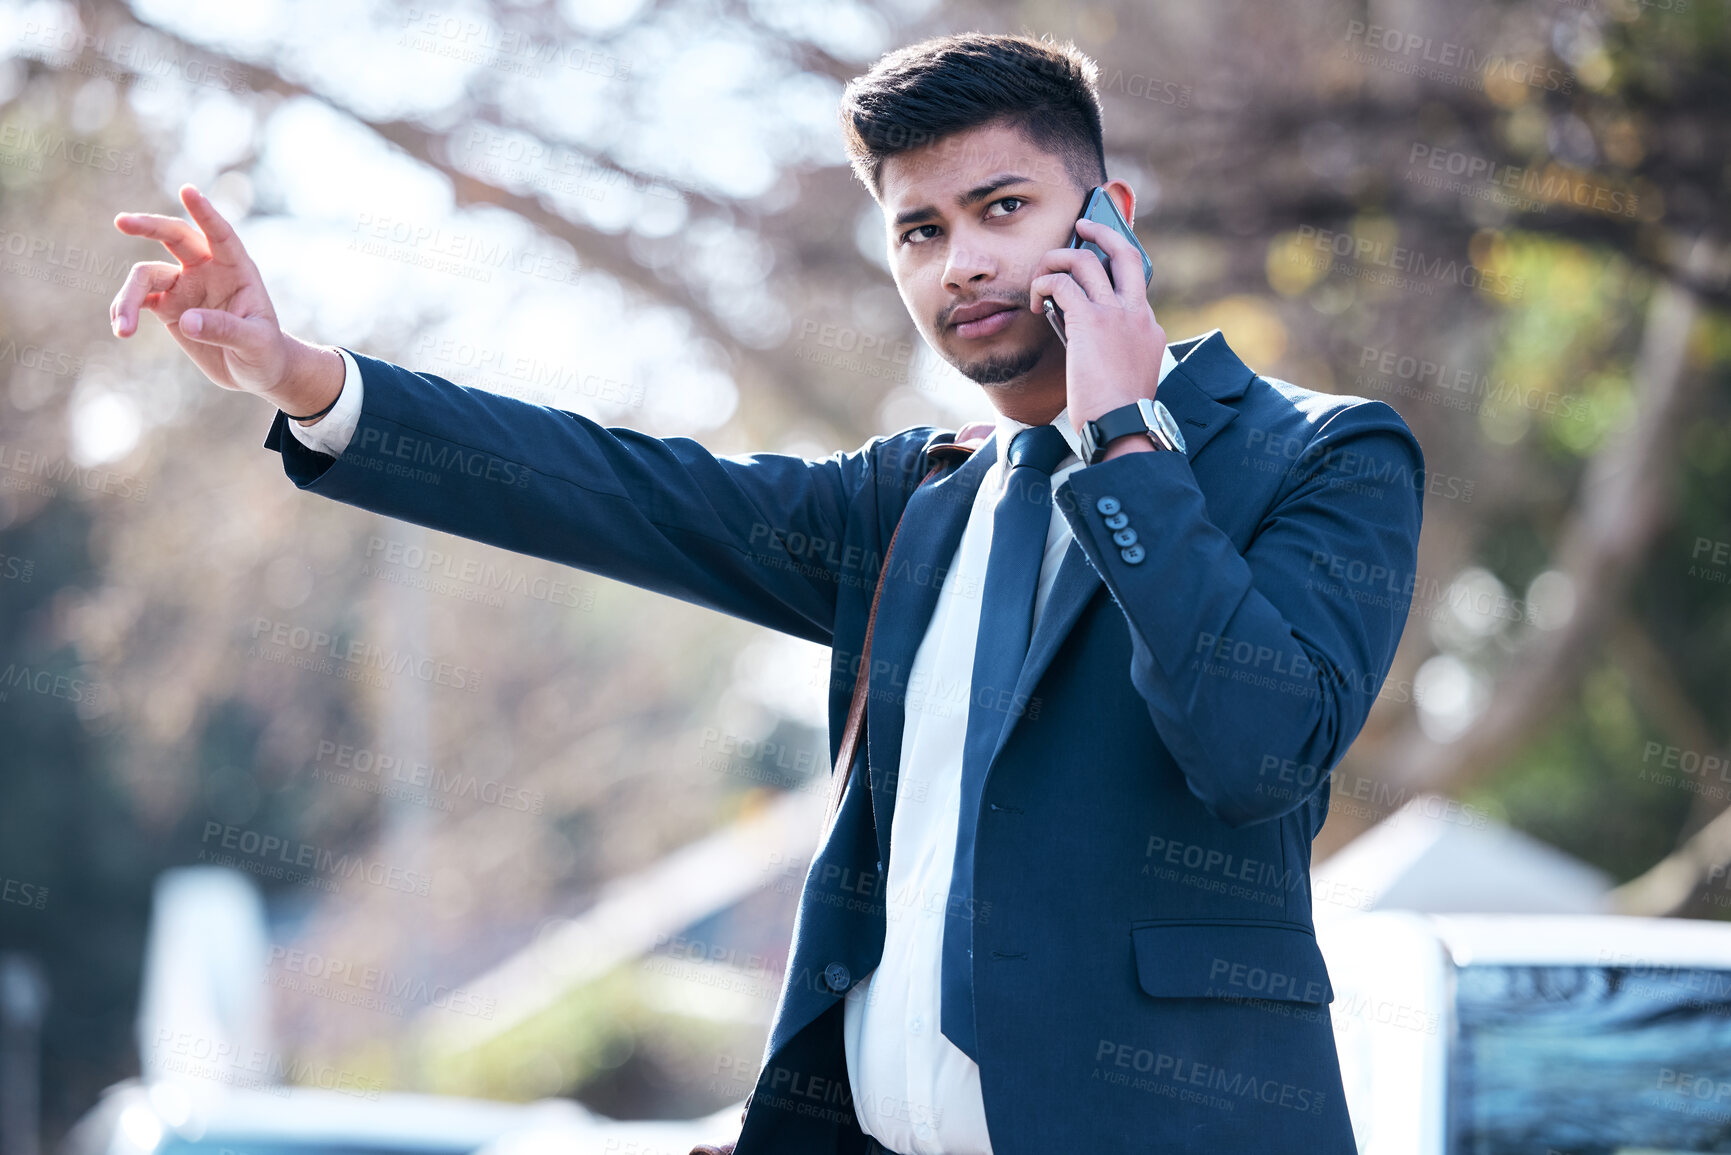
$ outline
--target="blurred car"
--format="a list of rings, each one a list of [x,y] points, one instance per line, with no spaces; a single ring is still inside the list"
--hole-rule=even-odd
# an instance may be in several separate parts
[[[1666,1155],[1683,1152],[1731,1152],[1731,924],[1693,920],[1598,916],[1416,914],[1392,911],[1319,917],[1317,931],[1334,987],[1332,1014],[1348,1103],[1361,1155]]]
[[[233,1088],[214,1094],[173,1081],[127,1082],[108,1089],[100,1103],[72,1129],[62,1147],[62,1155],[464,1155],[479,1151],[556,1151],[569,1155],[685,1155],[694,1144],[737,1134],[742,1104],[733,1104],[703,1119],[672,1121],[618,1121],[599,1116],[570,1100],[547,1100],[525,1104],[415,1094],[375,1093],[359,1094],[291,1086]]]

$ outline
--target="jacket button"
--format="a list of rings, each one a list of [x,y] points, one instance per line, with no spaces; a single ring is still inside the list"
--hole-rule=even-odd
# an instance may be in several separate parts
[[[1140,564],[1145,558],[1145,548],[1139,544],[1134,544],[1121,550],[1121,556],[1127,564]]]
[[[1129,522],[1128,514],[1121,511],[1120,512],[1104,518],[1104,523],[1107,528],[1113,530],[1119,530],[1125,528]]]
[[[1137,530],[1128,527],[1119,530],[1113,534],[1113,541],[1121,547],[1129,547],[1136,544],[1138,537]]]
[[[1096,508],[1099,513],[1108,516],[1116,514],[1120,511],[1121,505],[1117,498],[1110,496],[1101,496],[1096,503]]]
[[[823,975],[826,985],[833,991],[839,993],[845,991],[851,984],[851,973],[847,966],[836,961],[825,968]]]

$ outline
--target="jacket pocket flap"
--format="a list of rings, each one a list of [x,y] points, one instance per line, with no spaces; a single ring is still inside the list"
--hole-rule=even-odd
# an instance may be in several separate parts
[[[1252,923],[1164,923],[1133,926],[1132,933],[1139,984],[1152,997],[1180,998],[1213,997],[1262,999],[1327,1004],[1334,998],[1323,957],[1312,933],[1302,927]]]

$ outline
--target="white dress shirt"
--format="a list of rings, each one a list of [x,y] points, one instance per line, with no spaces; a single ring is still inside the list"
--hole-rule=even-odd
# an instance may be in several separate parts
[[[994,423],[998,457],[983,477],[956,553],[910,672],[885,894],[886,934],[881,963],[848,991],[844,1013],[844,1048],[855,1109],[864,1130],[885,1146],[904,1155],[991,1155],[977,1064],[940,1033],[941,945],[958,831],[962,765],[973,662],[996,504],[1003,487],[1005,449],[1025,424],[1000,414]],[[315,450],[339,456],[351,438],[359,420],[362,387],[358,366],[346,350],[339,349],[347,366],[344,386],[335,408],[311,427],[288,421],[292,435]],[[1053,502],[1032,620],[1037,625],[1073,535],[1065,515]],[[1052,473],[1052,489],[1080,465],[1078,434],[1070,426],[1066,407],[1053,421],[1072,450]],[[1169,348],[1163,354],[1159,381],[1177,364]]]

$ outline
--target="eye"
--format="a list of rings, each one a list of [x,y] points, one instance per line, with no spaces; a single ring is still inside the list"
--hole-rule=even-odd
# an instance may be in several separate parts
[[[1018,196],[1006,196],[991,203],[988,207],[987,218],[1000,217],[1017,211],[1028,201]],[[908,230],[899,237],[899,244],[919,244],[932,239],[939,226],[933,225],[920,225]],[[930,234],[916,238],[916,234],[922,233],[927,230],[933,230]],[[997,211],[1001,206],[1007,206],[1001,211]]]

